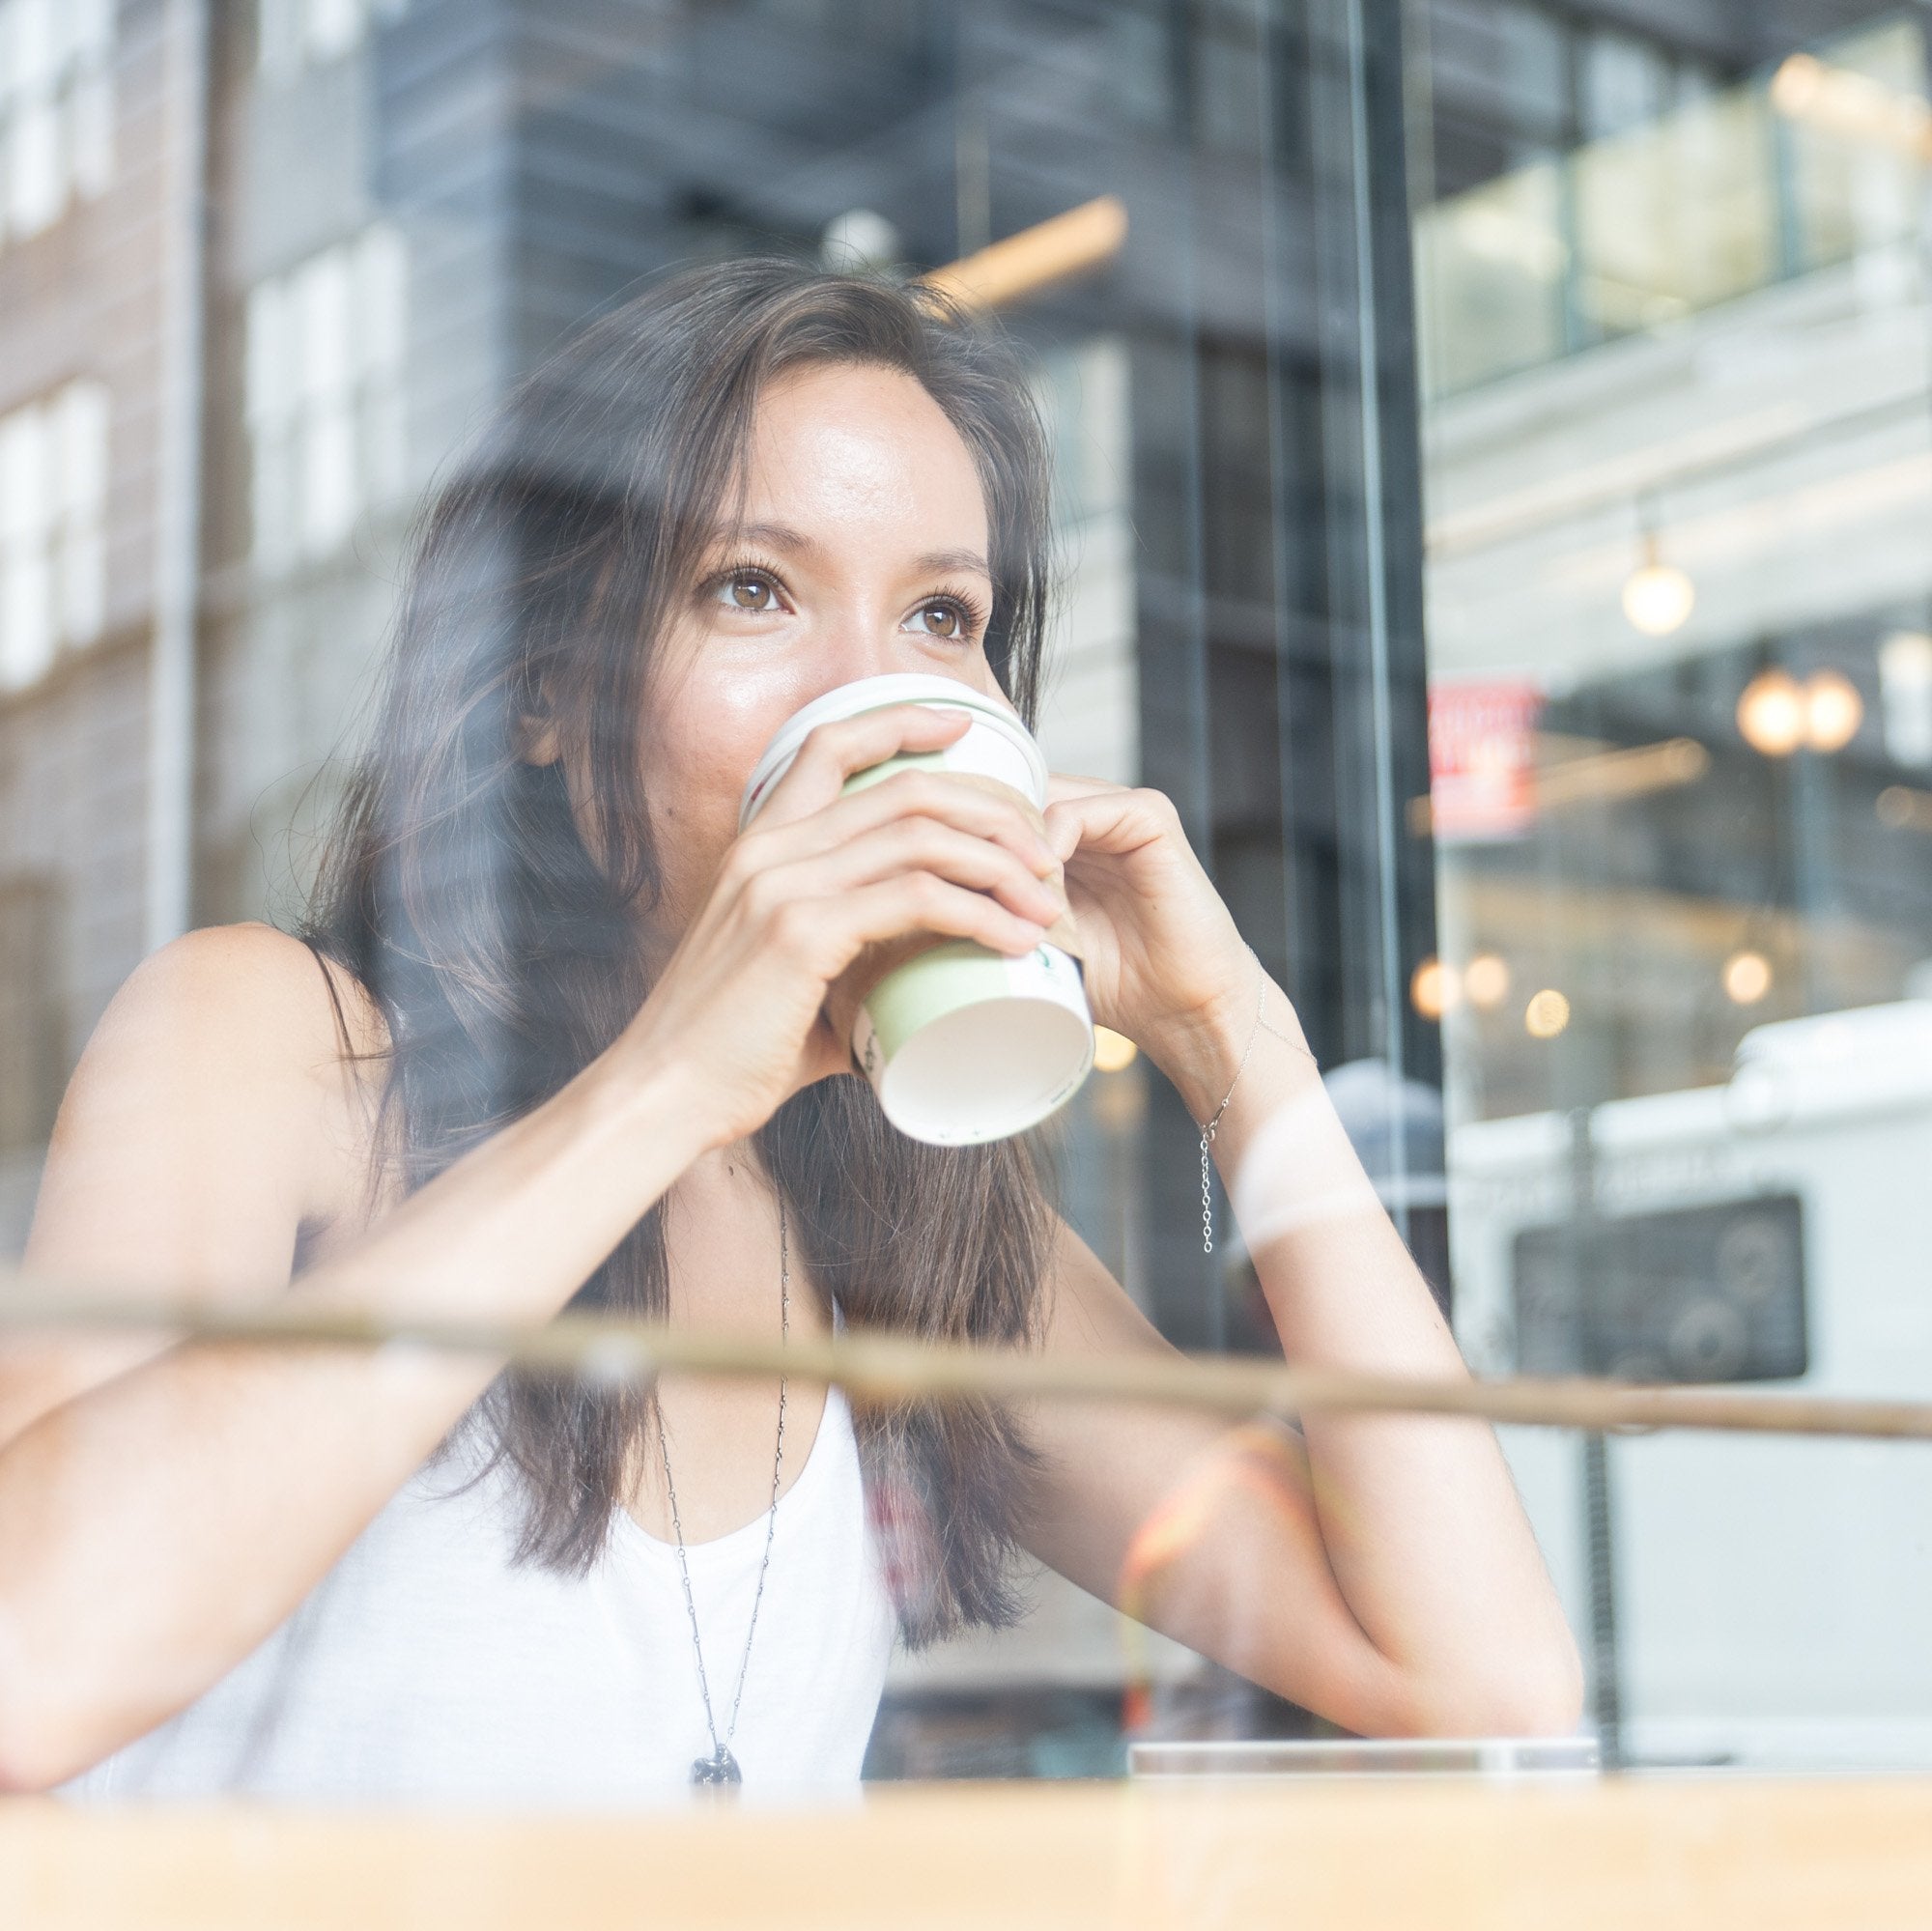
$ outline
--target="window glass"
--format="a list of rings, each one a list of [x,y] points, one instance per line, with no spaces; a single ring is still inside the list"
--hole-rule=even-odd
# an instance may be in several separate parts
[[[395,229],[380,225],[319,253],[298,268],[254,288],[248,297],[245,404],[252,447],[254,547],[262,568],[277,570],[298,555],[319,559],[337,550],[364,512],[391,508],[404,474],[401,391],[406,323],[404,244]]]
[[[0,1521],[77,1519],[20,1585],[74,1647],[67,1744],[19,1775],[70,1796],[528,1813],[684,1807],[730,1757],[774,1798],[885,1782],[1238,1775],[1271,1803],[1293,1772],[1546,1769],[1747,1770],[1932,1766],[1932,1462],[1908,1443],[1804,1438],[1791,1397],[1932,1399],[1918,1203],[1932,1141],[1932,342],[1926,23],[1860,0],[1777,12],[1587,0],[769,0],[469,7],[331,0],[193,8],[0,1],[0,1261],[126,1293],[85,1398],[76,1355],[23,1368],[0,1280]],[[975,714],[976,764],[899,742],[828,772],[837,727],[768,786],[800,711],[902,672]],[[80,1433],[106,1414],[98,1512],[49,1510],[3,1412],[18,1367]],[[1763,1396],[1762,1428],[1635,1432],[1642,1400]],[[1531,1403],[1535,1428],[1379,1411],[1362,1374],[1433,1384],[1402,1402]],[[349,1307],[368,1352],[229,1332]],[[799,1368],[851,1343],[911,1348],[908,1384]],[[972,922],[1043,890],[997,961]],[[116,21],[140,14],[139,101],[119,85]],[[735,527],[733,484],[778,499]]]
[[[72,198],[93,199],[106,190],[112,171],[112,72],[114,27],[112,9],[101,0],[68,7],[51,0],[9,0],[0,11],[0,184],[4,184],[4,206],[0,208],[0,239],[32,236],[59,219]]]
[[[71,382],[41,403],[30,404],[0,418],[0,683],[10,690],[31,684],[44,672],[62,645],[92,641],[101,628],[104,588],[103,523],[107,447],[107,404],[104,384],[90,380]]]
[[[256,0],[255,45],[257,65],[265,76],[279,79],[291,78],[307,65],[330,65],[356,50],[372,28],[400,18],[408,0]]]
[[[1040,753],[1067,783],[1157,789],[1253,953],[1210,924],[1244,1008],[1261,967],[1309,1033],[1249,1046],[1317,1086],[1337,1148],[1359,1140],[1428,1277],[1386,1249],[1413,1314],[1445,1291],[1434,1033],[1401,992],[1435,945],[1428,844],[1402,818],[1427,774],[1406,288],[1406,183],[1385,135],[1404,87],[1340,7],[775,5],[457,13],[331,0],[272,0],[209,14],[205,220],[185,220],[178,171],[144,162],[115,186],[166,250],[155,286],[123,287],[78,224],[72,263],[33,279],[14,345],[23,371],[56,339],[130,373],[128,453],[106,467],[99,393],[44,382],[7,402],[6,488],[0,754],[35,780],[0,797],[0,888],[33,910],[0,984],[10,1086],[0,1199],[11,1252],[24,1244],[44,1146],[46,1067],[64,1082],[115,993],[174,925],[294,928],[343,824],[379,825],[356,801],[355,759],[413,594],[464,604],[448,635],[489,647],[497,597],[560,652],[636,636],[642,534],[612,551],[595,608],[549,602],[582,557],[558,531],[586,508],[646,522],[630,392],[560,413],[520,513],[540,525],[429,583],[414,552],[433,503],[557,350],[678,270],[757,255],[939,281],[1015,371],[1015,422],[1038,421],[1047,655],[1036,718]],[[1305,1733],[1318,1718],[1295,1701],[1172,1634],[1142,1632],[1177,1546],[1141,1492],[1111,1579],[1063,1552],[1007,1550],[1016,1624],[983,1592],[958,1643],[877,1642],[840,1775],[920,1775],[1121,1774],[1134,1737],[1205,1725]],[[1228,1190],[1238,1128],[1221,1122],[1203,1183],[1203,1103],[1177,1087],[1169,1044],[1121,1013],[1091,1039],[1095,1065],[1042,1136],[1067,1223],[1105,1272],[1110,1321],[1139,1345],[1281,1355],[1264,1277]],[[15,0],[6,21],[5,190],[23,219],[50,221],[105,170],[100,7],[62,14]],[[848,1547],[875,1532],[891,1566],[922,1532],[970,1547],[1024,1462],[987,1435],[954,1479],[916,1446],[846,1443]],[[548,703],[576,704],[602,741],[630,744],[641,727],[600,692],[531,671],[458,709],[521,747],[500,765],[532,799],[569,800],[570,772],[538,763]],[[585,930],[520,899],[514,838],[446,862],[486,895],[473,931],[526,960],[566,953]],[[682,1519],[629,1546],[682,1601],[676,1537],[732,1527],[679,1468]],[[274,1782],[302,1717],[226,1755],[229,1780]],[[320,1265],[331,1217],[303,1210],[276,1264]],[[526,1062],[475,1013],[490,1040],[476,1098]],[[465,796],[433,760],[419,769],[429,824]],[[968,1082],[1042,1057],[1024,1044],[955,1067]],[[1026,1230],[1009,1214],[964,1240],[996,1260]],[[764,1613],[801,1600],[780,1537]],[[647,1679],[699,1707],[684,1652]],[[869,594],[823,633],[827,655],[850,650]],[[460,1645],[435,1664],[468,1699],[477,1656]],[[779,1453],[781,1476],[829,1465],[795,1434]],[[379,897],[427,874],[376,854]],[[443,941],[399,933],[387,958],[433,960]],[[900,1161],[892,1187],[903,1207],[931,1206]],[[829,1251],[789,1288],[830,1294]],[[554,1045],[580,1035],[557,1005],[538,1028]],[[699,1555],[691,1576],[700,1625],[710,1585]],[[1387,1231],[1373,1179],[1356,1205]],[[59,997],[21,990],[44,969]]]
[[[54,648],[46,530],[39,513],[46,496],[45,428],[42,411],[33,407],[13,412],[0,423],[0,501],[4,501],[6,558],[4,592],[0,592],[0,639],[4,639],[7,683],[16,685],[31,682],[44,667]]]
[[[1581,124],[1586,139],[1613,136],[1657,119],[1669,100],[1671,73],[1667,56],[1653,43],[1627,34],[1602,30],[1589,34],[1582,42]]]
[[[1920,1072],[1932,928],[1926,852],[1928,633],[1925,307],[1926,73],[1921,25],[1846,9],[1835,36],[1776,48],[1738,82],[1687,89],[1680,53],[1605,28],[1584,41],[1582,140],[1558,160],[1435,202],[1416,221],[1425,350],[1432,781],[1440,953],[1409,990],[1442,1023],[1458,1326],[1471,1358],[1489,1370],[1925,1395],[1932,1375],[1913,1307],[1918,1246],[1902,1182],[1931,1115]],[[1593,1653],[1594,1707],[1609,1747],[1638,1763],[1925,1760],[1932,1708],[1909,1633],[1932,1576],[1897,1539],[1926,1479],[1916,1456],[1872,1443],[1843,1458],[1821,1443],[1723,1445],[1683,1434],[1586,1443],[1523,1433],[1511,1460]]]

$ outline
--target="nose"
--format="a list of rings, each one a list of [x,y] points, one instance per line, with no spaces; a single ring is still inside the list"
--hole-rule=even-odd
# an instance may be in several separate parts
[[[838,624],[821,658],[829,687],[918,667],[909,660],[918,649],[915,639],[894,636],[891,621],[886,622],[854,620]]]
[[[880,592],[856,593],[824,611],[819,637],[814,640],[812,696],[870,677],[910,672],[952,676],[970,684],[979,655],[921,635],[914,614]]]

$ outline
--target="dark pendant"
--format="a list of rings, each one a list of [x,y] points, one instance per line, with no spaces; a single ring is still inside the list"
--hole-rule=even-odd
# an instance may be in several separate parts
[[[738,1764],[727,1747],[721,1745],[713,1755],[696,1760],[691,1767],[691,1782],[700,1786],[722,1786],[736,1785],[742,1783],[742,1774]]]

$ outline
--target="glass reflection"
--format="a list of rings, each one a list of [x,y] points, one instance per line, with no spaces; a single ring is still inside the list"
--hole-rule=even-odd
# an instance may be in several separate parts
[[[1201,1251],[1197,1134],[1218,1093],[1179,1095],[1151,1053],[1112,1049],[1048,1134],[1066,1219],[1148,1329],[1185,1349],[1278,1351],[1285,1254],[1347,1229],[1396,1230],[1476,1368],[1924,1395],[1932,1377],[1915,1289],[1932,905],[1932,582],[1927,574],[1927,73],[1922,23],[1844,0],[1802,47],[1767,19],[1634,30],[1626,8],[1323,0],[1202,7],[767,4],[557,15],[342,0],[206,9],[207,55],[139,40],[128,7],[0,7],[0,251],[10,374],[0,403],[0,1233],[21,1251],[61,1094],[102,1010],[147,949],[184,924],[298,923],[353,775],[384,646],[407,625],[412,519],[507,393],[561,341],[676,265],[770,254],[893,278],[924,270],[1002,314],[1049,433],[1054,602],[1037,729],[1054,770],[1161,789],[1321,1064],[1208,1188],[1217,1250]],[[1911,1522],[1931,1499],[1914,1448],[1521,1434],[1511,1466],[1587,1656],[1607,1761],[1923,1762],[1932,1746],[1932,1683],[1910,1636],[1932,1593]],[[886,1652],[879,1721],[839,1747],[872,1776],[1118,1775],[1131,1743],[1307,1737],[1367,1710],[1256,1654],[1280,1618],[1264,1562],[1205,1602],[1195,1558],[1231,1522],[1359,1552],[1376,1536],[1318,1482],[1324,1442],[1261,1423],[1169,1454],[1171,1490],[1087,1558],[1013,1565],[1014,1626]],[[967,1485],[937,1509],[906,1421],[851,1415],[888,1580],[936,1633],[948,1608],[921,1553],[934,1518],[999,1530],[1000,1484]],[[235,1692],[241,1716],[182,1775],[268,1780],[298,1626]],[[552,1080],[555,1009],[536,1053],[477,1056],[474,1092],[428,1094],[448,1150]],[[687,1486],[692,1542],[751,1527],[769,1481],[776,1382],[726,1394],[761,1458],[734,1518]],[[705,1621],[703,1561],[686,1590],[669,1516],[618,1532],[675,1619]],[[803,1262],[798,1332],[830,1319],[843,1235]],[[523,1389],[526,1418],[594,1434],[598,1403],[562,1384]],[[503,592],[525,560],[481,542],[451,596]],[[489,905],[506,954],[555,929],[511,895]],[[815,1395],[790,1390],[783,1467],[811,1468]],[[479,1667],[453,1642],[421,1675],[461,1704]],[[726,1741],[689,1695],[687,1760]],[[701,1649],[720,1703],[736,1690],[730,1643]],[[1115,1417],[1122,1459],[1174,1418]],[[506,690],[472,686],[480,731],[504,724]],[[509,859],[480,834],[453,861],[481,874]],[[534,1709],[556,1684],[492,1666]]]
[[[1809,47],[1758,43],[1730,84],[1654,96],[1617,128],[1435,202],[1416,222],[1426,364],[1433,759],[1441,952],[1410,989],[1443,1023],[1458,1330],[1481,1368],[1924,1395],[1932,1385],[1907,1173],[1930,1117],[1921,1075],[1932,916],[1919,816],[1928,499],[1925,201],[1932,151],[1922,23],[1846,8]],[[1594,1710],[1611,1762],[1923,1763],[1932,1747],[1932,1696],[1908,1634],[1932,1598],[1932,1570],[1894,1532],[1926,1504],[1927,1468],[1909,1450],[1655,1437],[1578,1443],[1522,1432],[1509,1453],[1592,1661]]]

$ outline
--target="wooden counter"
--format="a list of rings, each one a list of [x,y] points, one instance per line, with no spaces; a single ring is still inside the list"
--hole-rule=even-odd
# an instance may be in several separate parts
[[[1786,1780],[1735,1777],[1510,1788],[1459,1784],[883,1786],[861,1806],[819,1812],[722,1811],[617,1819],[324,1814],[241,1808],[86,1811],[33,1799],[0,1803],[0,1926],[14,1931],[497,1931],[497,1927],[674,1927],[679,1931],[1192,1931],[1343,1925],[1392,1931],[1921,1931],[1932,1924],[1932,1780]]]

